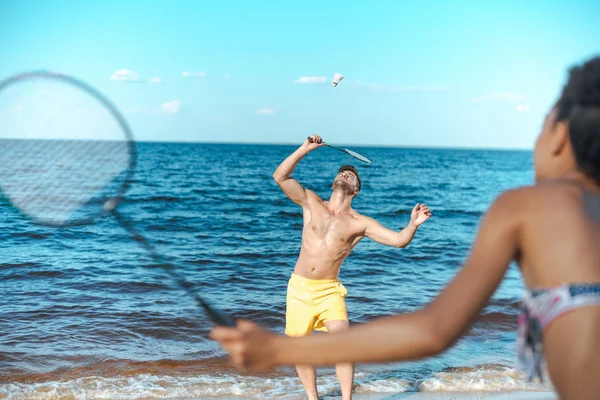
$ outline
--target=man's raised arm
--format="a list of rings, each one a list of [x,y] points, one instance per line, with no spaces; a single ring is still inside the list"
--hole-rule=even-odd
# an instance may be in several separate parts
[[[291,177],[291,175],[297,164],[306,154],[315,149],[324,145],[320,137],[316,135],[312,135],[309,139],[306,139],[304,143],[293,153],[283,161],[275,171],[273,177],[282,190],[292,201],[301,206],[304,206],[307,198],[305,189],[296,180]]]

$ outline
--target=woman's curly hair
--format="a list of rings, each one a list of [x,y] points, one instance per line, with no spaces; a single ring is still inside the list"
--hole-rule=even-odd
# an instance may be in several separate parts
[[[568,80],[556,105],[557,115],[557,122],[564,121],[568,123],[570,139],[577,164],[580,170],[600,184],[600,56],[597,56],[578,66],[571,68]]]

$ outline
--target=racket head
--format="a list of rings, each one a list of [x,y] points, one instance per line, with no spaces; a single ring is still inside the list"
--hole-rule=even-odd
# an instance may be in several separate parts
[[[351,156],[365,163],[370,164],[373,162],[370,159],[363,155],[357,152],[344,148],[344,151]]]
[[[130,186],[136,164],[136,148],[129,125],[113,103],[91,86],[69,75],[51,71],[32,71],[15,75],[0,82],[0,194],[23,215],[38,224],[55,227],[79,226],[91,223],[98,217],[115,209]]]

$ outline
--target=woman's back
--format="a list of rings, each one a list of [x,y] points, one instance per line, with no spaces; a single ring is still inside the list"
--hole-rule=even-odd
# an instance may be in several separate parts
[[[532,187],[521,232],[521,252],[519,262],[526,286],[533,289],[554,287],[565,283],[600,282],[600,188],[595,192],[584,189],[575,182],[565,180],[540,184]]]
[[[525,210],[521,234],[520,258],[519,262],[526,285],[530,291],[524,303],[543,329],[543,350],[552,380],[564,399],[598,399],[600,395],[600,306],[600,261],[600,189],[593,187],[586,189],[576,182],[563,180],[539,184],[531,188]]]

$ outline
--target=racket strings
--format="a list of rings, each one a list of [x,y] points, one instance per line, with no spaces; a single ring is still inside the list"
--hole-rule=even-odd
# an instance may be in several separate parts
[[[123,172],[128,168],[130,161],[129,149],[126,141],[113,141],[37,140],[2,140],[0,159],[0,186],[4,194],[17,208],[37,221],[53,225],[62,225],[85,217],[89,217],[102,211],[102,199],[107,199],[119,192],[125,178]]]
[[[345,149],[346,152],[357,159],[366,163],[371,163],[371,160],[365,156],[361,154],[351,150],[347,149]]]

